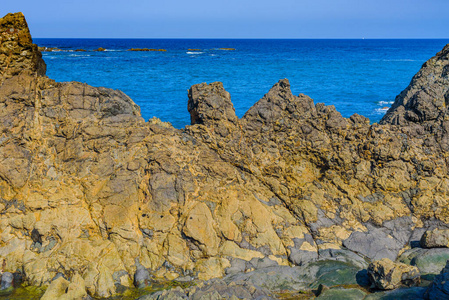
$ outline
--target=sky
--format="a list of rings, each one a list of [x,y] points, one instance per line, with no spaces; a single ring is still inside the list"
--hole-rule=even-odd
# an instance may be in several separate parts
[[[256,0],[129,0],[125,1],[109,0],[33,0],[5,1],[0,6],[0,15],[20,11],[24,13],[34,38],[449,38],[449,0]]]

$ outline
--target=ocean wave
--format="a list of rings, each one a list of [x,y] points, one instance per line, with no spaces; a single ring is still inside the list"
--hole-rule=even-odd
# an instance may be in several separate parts
[[[370,61],[374,61],[389,62],[413,62],[418,60],[408,59],[370,59]]]
[[[374,110],[375,114],[384,114],[388,111],[389,107],[381,107],[383,108],[378,108]]]
[[[380,106],[382,106],[391,105],[395,102],[393,101],[380,101],[376,103]]]
[[[89,57],[92,55],[81,54],[83,55],[77,54],[70,54],[66,56],[73,57]]]
[[[193,55],[203,54],[205,52],[199,52],[191,51],[187,51],[186,54]]]

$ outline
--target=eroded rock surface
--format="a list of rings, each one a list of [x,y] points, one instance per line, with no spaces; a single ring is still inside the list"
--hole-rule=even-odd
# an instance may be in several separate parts
[[[425,64],[420,74],[435,73],[435,80],[426,85],[424,75],[416,76],[407,91],[419,90],[421,85],[438,100],[435,105],[427,103],[428,98],[419,95],[416,101],[405,101],[406,96],[400,96],[381,124],[370,125],[368,119],[358,115],[345,119],[331,106],[316,104],[307,95],[292,95],[288,79],[281,80],[240,119],[236,117],[230,96],[220,83],[194,85],[190,90],[188,104],[192,125],[180,131],[156,118],[144,123],[138,106],[122,92],[78,83],[58,83],[44,76],[45,66],[37,49],[32,43],[23,15],[19,13],[1,18],[0,79],[0,258],[5,260],[4,271],[15,272],[19,270],[31,285],[49,285],[58,273],[64,274],[67,282],[80,284],[91,296],[108,297],[134,284],[143,285],[152,280],[202,280],[261,269],[308,264],[315,260],[329,259],[362,267],[371,259],[389,258],[393,260],[433,223],[449,223],[449,185],[447,163],[446,111],[439,96],[447,94],[448,47]],[[408,110],[419,111],[424,118],[390,117]]]
[[[383,258],[383,259],[373,262],[369,265],[368,270],[368,275],[373,285],[377,288],[383,290],[390,290],[395,289],[403,285],[409,286],[413,286],[419,284],[420,280],[420,275],[419,271],[417,267],[408,265],[401,263],[396,263],[387,258]]]

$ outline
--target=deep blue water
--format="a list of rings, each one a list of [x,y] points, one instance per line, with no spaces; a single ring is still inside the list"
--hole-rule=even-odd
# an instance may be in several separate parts
[[[124,91],[141,107],[142,116],[146,119],[156,116],[162,120],[170,122],[179,129],[190,123],[187,107],[187,91],[194,83],[222,81],[226,90],[230,92],[239,118],[280,79],[289,78],[294,94],[303,93],[313,98],[315,103],[322,102],[328,105],[335,105],[345,118],[355,113],[366,116],[373,122],[379,121],[396,96],[408,85],[412,77],[425,61],[440,51],[449,40],[290,40],[172,39],[34,39],[39,46],[56,47],[65,50],[60,52],[44,52],[43,56],[48,66],[47,76],[58,81],[80,81],[95,86],[103,86]],[[125,51],[131,48],[151,48],[166,49],[166,52],[137,52]],[[99,47],[107,48],[106,52],[73,52],[79,48],[91,50]],[[235,51],[218,50],[220,48],[235,48]],[[199,51],[191,51],[187,49],[202,49]]]

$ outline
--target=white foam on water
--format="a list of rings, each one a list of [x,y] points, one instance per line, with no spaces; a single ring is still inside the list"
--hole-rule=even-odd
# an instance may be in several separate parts
[[[89,57],[92,55],[87,55],[83,54],[85,55],[73,54],[67,55],[70,57]]]
[[[378,108],[374,110],[376,114],[384,114],[388,111],[389,107],[381,107],[383,108]]]
[[[393,101],[380,101],[376,103],[381,106],[391,105],[395,102]]]
[[[199,52],[189,51],[187,52],[186,53],[186,54],[193,55],[203,54],[205,52]]]

